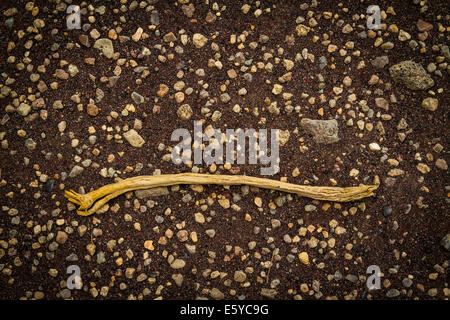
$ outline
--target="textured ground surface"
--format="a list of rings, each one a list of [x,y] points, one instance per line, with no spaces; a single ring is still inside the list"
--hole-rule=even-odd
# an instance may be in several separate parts
[[[204,298],[227,299],[448,299],[449,242],[440,242],[450,232],[448,164],[449,134],[449,1],[312,1],[187,1],[85,1],[81,4],[81,30],[67,30],[65,1],[1,2],[0,7],[0,143],[0,298],[5,299],[187,299]],[[203,127],[226,128],[281,129],[290,139],[280,149],[280,172],[270,178],[301,184],[351,186],[361,184],[381,183],[375,197],[352,203],[327,203],[271,191],[235,186],[173,187],[143,198],[130,193],[111,201],[97,216],[77,217],[74,206],[63,197],[63,189],[86,192],[118,179],[132,176],[195,171],[259,176],[261,165],[200,166],[175,165],[170,159],[172,130],[179,128],[193,129],[193,120],[204,120]],[[406,59],[420,63],[435,82],[432,88],[414,91],[393,80],[388,68]],[[299,125],[302,118],[338,120],[340,141],[320,145]],[[367,30],[365,14],[369,4],[377,4],[382,10],[381,30]],[[367,291],[366,272],[369,265],[378,265],[382,273],[380,290]],[[82,290],[67,290],[67,266],[78,265],[83,283]],[[111,39],[114,53],[110,59],[94,46],[97,38]],[[133,128],[146,143],[134,148],[122,134]],[[437,108],[421,106],[428,97],[437,99]],[[195,33],[205,36],[202,48],[192,42]],[[187,103],[188,121],[177,109]],[[372,62],[378,57],[387,56],[386,66]]]

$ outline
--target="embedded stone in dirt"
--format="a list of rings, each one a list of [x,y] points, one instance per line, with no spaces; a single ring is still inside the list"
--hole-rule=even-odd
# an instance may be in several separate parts
[[[193,4],[192,3],[188,5],[182,5],[182,7],[181,7],[184,14],[189,18],[191,18],[193,15],[195,11],[195,8]]]
[[[28,115],[29,114],[31,110],[31,106],[25,103],[21,103],[17,109],[17,111],[20,115],[24,117]]]
[[[196,222],[201,224],[205,223],[205,218],[203,214],[199,212],[197,213],[195,213],[194,216]]]
[[[145,140],[133,129],[131,129],[123,134],[124,138],[134,147],[140,148],[145,142]]]
[[[167,43],[176,41],[177,39],[177,37],[173,34],[175,33],[172,32],[168,33],[163,36],[163,40]]]
[[[278,133],[278,138],[280,145],[280,146],[284,146],[288,141],[290,137],[290,133],[289,130],[279,130]]]
[[[56,69],[55,72],[55,76],[59,79],[63,80],[67,80],[69,77],[69,75],[65,70],[61,69]]]
[[[433,25],[423,20],[419,19],[417,23],[418,30],[421,32],[429,31],[433,29]]]
[[[167,94],[169,90],[168,86],[164,84],[160,84],[159,86],[159,90],[158,90],[157,94],[159,97],[163,97]]]
[[[306,265],[309,265],[309,258],[307,252],[301,252],[298,256],[298,257],[300,261],[301,262]]]
[[[443,247],[448,251],[450,251],[450,234],[445,234],[447,235],[443,237],[440,243],[442,247]]]
[[[58,231],[56,238],[56,240],[59,244],[63,244],[67,241],[68,235],[63,231]]]
[[[94,44],[94,48],[101,50],[104,55],[108,58],[110,59],[112,58],[114,54],[114,50],[112,41],[110,39],[104,38],[103,38],[96,40],[96,42]]]
[[[172,267],[170,268],[176,269],[180,269],[184,267],[185,265],[185,261],[181,259],[175,259],[170,266]]]
[[[227,199],[219,199],[218,202],[222,208],[223,207],[225,209],[231,208],[230,207],[230,201]]]
[[[174,274],[173,273],[172,278],[178,287],[181,287],[184,279],[184,276],[181,274]]]
[[[45,108],[46,105],[44,100],[41,96],[41,98],[39,98],[32,102],[31,107],[32,105],[33,109],[40,109]]]
[[[153,25],[157,25],[155,26],[159,25],[160,22],[159,15],[157,12],[154,12],[152,13],[150,18],[152,26]]]
[[[87,112],[90,116],[94,116],[98,115],[99,111],[99,109],[96,105],[92,104],[88,104],[86,110]]]
[[[375,98],[375,102],[376,106],[385,110],[389,110],[389,101],[382,97],[377,97],[379,98]]]
[[[412,90],[425,90],[435,85],[434,81],[421,65],[410,60],[406,60],[399,63],[389,68],[390,74],[394,81],[403,85]]]
[[[198,48],[201,48],[207,43],[208,39],[204,36],[201,34],[197,33],[193,35],[193,41],[194,45]]]
[[[133,91],[131,96],[133,100],[136,104],[140,104],[144,102],[145,100],[145,98],[143,96],[138,93]]]
[[[301,120],[301,126],[304,130],[313,135],[313,141],[318,143],[330,144],[339,141],[338,132],[339,128],[338,127],[338,123],[335,119],[331,120],[316,120],[305,118]]]
[[[448,166],[447,163],[444,159],[438,158],[440,159],[437,159],[435,163],[437,168],[438,168],[445,171],[448,170]]]
[[[227,71],[227,75],[231,78],[233,79],[237,77],[237,74],[235,70],[234,69],[230,69]]]
[[[300,36],[305,36],[309,33],[310,29],[310,28],[302,24],[300,24],[296,27],[296,31],[299,37]]]
[[[438,105],[438,99],[430,97],[426,98],[422,101],[422,107],[427,110],[431,111],[435,111],[437,109]]]
[[[134,34],[133,33],[132,40],[136,42],[140,40],[143,32],[143,30],[140,26]]]
[[[219,289],[215,288],[213,288],[212,290],[211,288],[210,295],[211,297],[217,300],[221,300],[224,299],[225,296],[224,295]]]
[[[81,173],[82,171],[83,173],[84,168],[77,165],[75,165],[72,169],[70,173],[69,172],[69,177],[75,177]]]
[[[234,281],[239,282],[244,282],[246,279],[246,274],[245,272],[241,270],[237,270],[236,272],[235,270],[234,277]]]
[[[375,68],[382,69],[388,64],[389,64],[389,60],[388,56],[378,56],[380,57],[376,57],[373,61],[372,59],[371,63]]]
[[[282,92],[283,88],[283,86],[278,84],[274,84],[272,91],[273,94],[278,95]]]
[[[274,299],[275,299],[275,297],[278,293],[275,289],[263,288],[262,288],[260,293],[262,297],[263,296],[267,298]]]
[[[80,35],[79,38],[79,42],[83,45],[87,47],[90,47],[89,37],[86,35]]]
[[[178,108],[177,113],[178,117],[183,120],[189,120],[191,117],[193,113],[193,111],[189,104],[183,104]]]

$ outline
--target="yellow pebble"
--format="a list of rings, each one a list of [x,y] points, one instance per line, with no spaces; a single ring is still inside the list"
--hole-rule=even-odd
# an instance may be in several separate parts
[[[300,261],[301,262],[306,265],[309,265],[309,258],[307,252],[301,252],[298,256],[298,257]]]

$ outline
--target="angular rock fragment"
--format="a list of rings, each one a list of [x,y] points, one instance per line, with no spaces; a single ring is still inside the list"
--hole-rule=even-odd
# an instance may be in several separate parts
[[[138,148],[142,146],[145,142],[145,140],[133,129],[131,129],[123,134],[124,138],[134,147]]]
[[[331,120],[316,120],[305,118],[301,120],[301,127],[313,136],[313,141],[317,143],[331,144],[339,141],[338,132],[339,128],[338,127],[338,123],[335,119]]]
[[[423,20],[419,19],[417,23],[417,27],[420,32],[431,31],[433,29],[433,25]]]
[[[84,171],[84,168],[77,165],[75,165],[72,169],[70,173],[69,172],[69,177],[75,177]]]
[[[263,296],[267,298],[274,299],[275,299],[275,297],[278,293],[275,289],[263,288],[262,288],[260,293],[262,297]]]
[[[406,60],[399,63],[390,67],[389,70],[390,74],[394,81],[401,84],[405,86],[411,90],[425,90],[435,85],[434,81],[421,65],[410,60]]]
[[[298,36],[305,36],[309,33],[310,29],[309,27],[302,24],[298,24],[296,28],[296,33],[297,31]]]
[[[426,98],[422,101],[422,107],[427,110],[431,111],[435,111],[437,109],[438,105],[438,99],[430,97]]]
[[[371,63],[375,68],[382,69],[388,64],[389,64],[389,60],[388,56],[378,56],[380,57],[376,57],[373,61],[372,59]]]
[[[194,45],[198,48],[202,48],[207,42],[208,40],[204,35],[197,33],[193,35],[193,41]]]
[[[163,36],[163,40],[167,43],[176,41],[177,39],[177,37],[173,34],[175,33],[172,32],[168,33]]]

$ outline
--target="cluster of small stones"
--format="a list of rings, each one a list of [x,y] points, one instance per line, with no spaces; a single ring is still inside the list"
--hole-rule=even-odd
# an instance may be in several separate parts
[[[157,1],[131,1],[121,0],[111,12],[104,5],[81,4],[82,27],[76,42],[60,43],[67,31],[54,28],[48,33],[41,32],[48,23],[45,17],[51,13],[64,17],[68,5],[62,0],[43,8],[30,2],[10,8],[1,13],[6,19],[5,26],[13,28],[17,15],[33,16],[32,23],[24,30],[18,30],[3,50],[15,72],[1,72],[0,99],[10,102],[3,106],[0,132],[1,148],[12,155],[23,152],[23,167],[33,167],[35,174],[29,181],[7,181],[0,176],[0,185],[5,196],[18,201],[21,193],[32,192],[37,204],[43,192],[59,193],[66,188],[65,182],[89,171],[108,181],[125,173],[139,174],[146,164],[129,164],[118,170],[120,158],[131,148],[150,147],[150,142],[141,132],[146,115],[140,109],[141,104],[151,103],[153,115],[157,116],[166,100],[177,104],[175,113],[181,122],[191,121],[198,108],[186,102],[191,95],[199,99],[201,117],[217,123],[227,107],[238,115],[245,113],[253,114],[262,125],[270,117],[285,113],[299,118],[299,127],[282,131],[282,147],[292,139],[301,139],[300,155],[322,143],[337,143],[339,126],[352,130],[356,138],[372,137],[372,142],[359,147],[387,166],[388,170],[372,177],[360,176],[364,163],[353,163],[351,168],[338,157],[334,166],[339,170],[345,170],[355,182],[381,183],[394,188],[397,180],[408,174],[402,166],[404,161],[391,147],[384,145],[386,132],[383,124],[392,120],[391,112],[403,103],[393,89],[402,86],[373,73],[361,95],[352,84],[357,72],[342,75],[329,96],[323,90],[328,79],[321,74],[310,75],[320,83],[310,93],[291,92],[292,70],[314,64],[333,70],[339,64],[349,65],[356,61],[356,70],[363,70],[370,64],[378,70],[393,66],[388,54],[401,42],[407,42],[414,56],[432,50],[436,59],[425,64],[426,75],[441,79],[450,69],[450,53],[445,41],[448,30],[442,17],[436,17],[441,23],[433,24],[420,20],[407,31],[387,22],[399,15],[392,6],[381,11],[381,30],[368,30],[363,16],[346,17],[346,2],[330,11],[318,12],[316,0],[299,4],[304,14],[299,16],[283,44],[273,44],[268,36],[260,33],[258,41],[248,41],[250,30],[230,35],[229,43],[237,49],[232,53],[224,51],[215,40],[219,34],[189,34],[185,29],[164,33],[159,30],[160,20],[165,17],[154,8]],[[364,201],[350,206],[312,201],[300,211],[324,213],[331,208],[341,213],[322,226],[309,224],[303,218],[282,221],[273,215],[266,226],[251,225],[254,216],[274,212],[294,198],[290,195],[281,195],[273,201],[259,197],[257,189],[244,186],[231,199],[219,194],[209,194],[203,186],[192,186],[186,190],[176,186],[125,193],[125,200],[116,200],[99,210],[106,215],[92,218],[92,229],[86,219],[66,219],[67,212],[74,213],[75,205],[55,200],[51,213],[39,208],[39,216],[48,218],[46,223],[40,224],[16,208],[2,205],[4,218],[9,220],[11,229],[0,229],[0,268],[2,283],[13,286],[22,266],[32,261],[26,272],[35,273],[44,260],[49,260],[48,276],[62,280],[55,297],[68,299],[77,293],[67,288],[65,268],[51,262],[60,249],[79,239],[85,244],[82,251],[74,250],[65,260],[74,264],[81,259],[89,262],[98,281],[83,284],[83,290],[95,298],[108,296],[110,288],[118,286],[127,299],[164,298],[166,288],[174,285],[182,287],[190,273],[201,276],[206,281],[193,284],[198,297],[243,299],[240,289],[258,285],[262,297],[277,298],[281,280],[270,275],[282,264],[288,264],[293,268],[315,268],[317,273],[336,258],[343,258],[350,265],[364,265],[364,257],[353,249],[357,240],[367,240],[368,235],[345,227],[346,217],[361,213],[368,219],[378,219],[365,212],[366,205]],[[117,106],[111,111],[102,103],[106,88],[114,88],[125,73],[138,87],[153,71],[145,63],[151,58],[161,69],[188,47],[212,54],[207,64],[201,68],[176,69],[177,82],[167,83],[163,78],[153,92],[132,91],[128,104]],[[249,225],[254,237],[265,231],[265,243],[251,241],[243,248],[231,243],[223,244],[223,252],[207,251],[207,255],[198,257],[199,246],[204,249],[216,236],[215,217],[220,210],[231,210],[239,221]],[[426,276],[438,285],[419,283],[412,274],[402,280],[403,287],[393,288],[389,278],[396,278],[398,265],[384,272],[382,285],[387,297],[413,297],[422,291],[431,297],[449,297],[449,288],[438,288],[447,274],[448,260],[434,266],[435,271]],[[440,139],[430,141],[432,152],[409,140],[420,177],[418,183],[422,191],[427,192],[427,175],[448,173],[448,165],[443,155],[446,151]],[[47,138],[44,128],[40,136],[29,136],[27,128],[47,120],[49,116],[61,118],[57,128],[66,153],[41,150],[40,143]],[[126,231],[144,234],[141,248],[127,248],[126,236],[111,240],[102,229],[109,215],[121,213]],[[288,290],[292,298],[354,299],[361,295],[356,289],[341,296],[324,296],[321,289],[329,284],[312,279]],[[230,104],[231,96],[245,96],[252,92],[252,79],[262,74],[266,79],[267,93],[264,106]],[[190,219],[182,220],[175,214],[180,208],[158,204],[158,196],[172,197],[171,193],[182,193],[182,202],[195,205],[198,210]],[[367,274],[352,274],[345,265],[326,277],[330,283],[349,282],[361,287],[365,285]],[[137,10],[147,12],[151,23],[125,34],[120,26],[128,23],[122,13]],[[83,135],[75,136],[73,123],[59,116],[70,109],[82,119],[98,118],[102,125],[91,125]],[[319,124],[311,133],[300,125],[303,111],[316,108],[317,120],[332,121],[336,129],[330,137],[326,125]],[[146,271],[154,255],[161,255],[173,272],[171,279],[159,279],[157,274]],[[420,112],[433,113],[439,108],[439,96],[447,89],[434,86],[427,89],[428,97],[423,100]],[[258,1],[242,5],[241,14],[257,19],[277,9],[275,5],[265,7]],[[72,164],[67,172],[43,172],[33,160],[38,155],[56,163],[68,162]],[[335,36],[316,28],[320,22],[339,29],[344,34],[353,34],[356,39],[339,46],[334,43]],[[222,70],[226,77],[217,96],[210,90],[205,76],[212,70]],[[95,88],[95,97],[89,98],[77,86],[80,71],[85,68]],[[62,47],[69,51],[81,48],[95,48],[84,59],[84,65],[75,65],[69,55],[59,54]],[[396,126],[398,142],[405,142],[415,129],[403,117]],[[53,298],[53,293],[36,284],[21,296],[30,299]],[[29,229],[30,250],[20,251],[16,227],[23,224]],[[213,24],[228,8],[215,2],[205,1],[211,6],[205,21]],[[53,39],[48,55],[39,60],[33,57],[33,48],[47,38]],[[174,8],[195,20],[197,3],[179,0]],[[380,48],[385,53],[375,58],[364,57],[359,45],[361,41]],[[283,49],[300,39],[307,39],[309,44],[291,57]],[[248,260],[256,261],[232,272],[221,271],[221,265]],[[117,273],[105,281],[97,268],[111,262]],[[125,57],[117,48],[130,42],[139,44],[141,49]],[[237,166],[212,164],[207,171],[239,173]],[[120,151],[106,155],[108,165],[102,166],[100,159],[110,143],[121,144]],[[143,213],[151,210],[155,226],[144,233],[141,226],[144,222]],[[157,144],[158,158],[170,162],[170,148],[161,142]],[[117,20],[111,28],[95,28],[107,13]],[[274,244],[277,228],[286,227],[291,231],[282,236],[284,249]],[[423,193],[417,193],[417,203],[407,204],[407,212],[414,206],[427,207]],[[128,288],[130,280],[146,284],[142,292],[132,292]],[[101,62],[110,66],[101,76],[94,75],[94,69]],[[210,268],[197,268],[191,260],[205,258]],[[260,51],[260,60],[246,59],[246,50]],[[408,253],[393,249],[398,264],[406,259]],[[239,204],[245,201],[253,202],[253,212],[245,212]],[[431,29],[441,44],[427,45]],[[10,119],[22,117],[21,127],[9,126]],[[151,47],[145,45],[149,37],[159,38],[159,43]],[[301,176],[300,170],[296,167],[285,181]],[[426,1],[416,1],[422,13],[427,11]],[[130,268],[127,262],[138,258],[144,262]],[[186,72],[195,74],[196,83],[188,83]],[[17,150],[9,145],[17,139],[24,148]],[[448,251],[450,241],[447,235],[440,244]],[[23,57],[14,53],[19,45],[26,49]],[[385,218],[393,213],[388,204],[383,210]],[[60,88],[73,88],[69,95],[59,93]],[[165,220],[175,222],[172,228],[162,227]],[[30,79],[26,84],[17,82],[19,75]],[[161,174],[161,169],[149,165],[155,175]],[[97,249],[98,242],[105,243],[107,250]],[[47,92],[54,92],[57,99],[49,100]],[[283,70],[281,77],[273,76],[274,70]],[[112,123],[120,118],[126,123],[121,126]],[[398,222],[393,220],[391,229],[398,230]],[[201,168],[192,165],[192,172],[202,172]],[[330,185],[339,185],[335,179],[330,178]],[[346,236],[349,232],[355,235],[356,241]],[[314,135],[314,141],[306,138],[308,133]],[[330,119],[330,109],[337,117]]]

